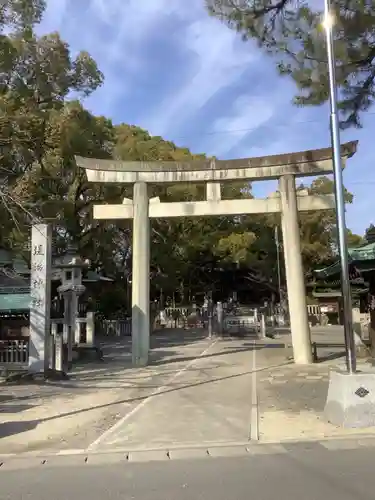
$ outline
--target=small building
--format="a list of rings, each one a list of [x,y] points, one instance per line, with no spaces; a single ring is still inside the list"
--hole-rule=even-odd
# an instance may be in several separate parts
[[[375,353],[375,241],[368,241],[368,243],[360,247],[348,249],[349,271],[350,280],[353,305],[353,310],[357,309],[361,315],[369,313],[370,319],[369,332],[370,342]],[[315,278],[315,282],[313,285],[313,294],[319,301],[322,307],[324,302],[333,304],[337,308],[338,312],[339,324],[342,324],[342,318],[343,314],[341,290],[341,266],[339,260],[332,265],[314,272]]]
[[[341,280],[336,278],[331,280],[330,279],[322,280],[317,279],[307,284],[307,288],[310,289],[309,294],[318,302],[320,313],[326,316],[329,324],[343,324],[343,310],[342,303]],[[366,304],[369,289],[368,284],[362,277],[358,278],[354,278],[350,280],[353,307],[362,309],[365,307],[361,304]]]
[[[14,258],[11,252],[0,248],[0,340],[12,339],[16,340],[29,336],[29,319],[30,293],[30,286],[29,279],[26,277],[29,273],[27,265],[21,258]]]
[[[31,272],[26,261],[20,256],[14,254],[8,250],[0,248],[0,340],[17,339],[24,338],[29,336],[29,310],[31,298],[30,295],[30,278]],[[85,315],[88,308],[87,306],[90,302],[90,296],[95,292],[97,288],[113,281],[112,279],[102,276],[94,271],[85,269],[83,273],[82,283],[86,286],[86,290],[79,304],[79,313]],[[57,289],[61,282],[61,278],[60,271],[57,269],[52,272],[51,281],[52,279],[51,296],[51,314],[52,318],[63,318],[63,304],[58,296]]]

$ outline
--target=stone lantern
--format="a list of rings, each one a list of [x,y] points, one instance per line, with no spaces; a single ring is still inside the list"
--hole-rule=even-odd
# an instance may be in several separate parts
[[[82,283],[82,273],[83,269],[88,267],[90,263],[88,260],[83,260],[77,253],[76,248],[70,246],[64,255],[56,262],[55,267],[60,269],[61,277],[61,284],[57,289],[57,291],[64,301],[64,342],[68,347],[67,361],[69,366],[72,364],[72,350],[73,344],[79,344],[80,340],[80,326],[77,322],[78,310],[78,298],[85,292],[86,288]]]

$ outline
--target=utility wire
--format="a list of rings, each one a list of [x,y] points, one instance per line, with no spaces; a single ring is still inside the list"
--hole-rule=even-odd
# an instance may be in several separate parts
[[[261,129],[262,130],[267,129],[282,128],[286,127],[291,128],[295,125],[299,125],[317,123],[322,123],[323,119],[318,119],[303,120],[291,121],[293,122],[278,123],[270,125],[257,125],[252,127],[248,127],[235,129],[226,129],[214,131],[198,131],[191,134],[184,135],[178,136],[174,136],[173,140],[178,139],[183,139],[192,137],[207,136],[211,136],[223,134],[240,133],[249,132]],[[375,115],[375,111],[373,112],[366,112],[366,116],[371,115],[369,116]]]

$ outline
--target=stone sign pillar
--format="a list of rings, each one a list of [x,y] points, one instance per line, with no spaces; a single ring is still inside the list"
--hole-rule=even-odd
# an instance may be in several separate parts
[[[306,294],[304,279],[300,239],[300,231],[298,219],[298,208],[294,175],[283,175],[279,181],[279,186],[281,198],[282,224],[288,297],[292,338],[294,360],[296,364],[308,364],[312,363],[312,354],[310,330],[308,320]]]
[[[148,362],[149,348],[150,324],[150,302],[149,298],[150,280],[150,231],[149,208],[149,201],[147,189],[147,184],[143,182],[138,182],[134,184],[133,197],[133,205],[134,209],[133,226],[132,263],[132,361],[135,366],[146,366]]]
[[[32,227],[31,244],[31,292],[30,315],[30,333],[29,356],[29,371],[33,373],[46,372],[49,367],[50,316],[51,300],[51,277],[52,243],[52,229],[50,225],[46,224],[37,224]]]

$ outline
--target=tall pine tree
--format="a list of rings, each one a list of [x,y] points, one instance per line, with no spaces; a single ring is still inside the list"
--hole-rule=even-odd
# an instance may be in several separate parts
[[[324,32],[322,25],[323,13],[304,0],[205,0],[210,13],[241,34],[244,40],[255,39],[266,52],[278,56],[278,66],[281,74],[290,76],[297,84],[298,92],[295,98],[295,103],[301,105],[319,105],[328,100],[329,92],[326,47]],[[336,0],[332,9],[335,21],[335,49],[337,60],[337,80],[339,88],[342,127],[361,126],[361,112],[368,110],[374,101],[375,91],[375,0]]]

